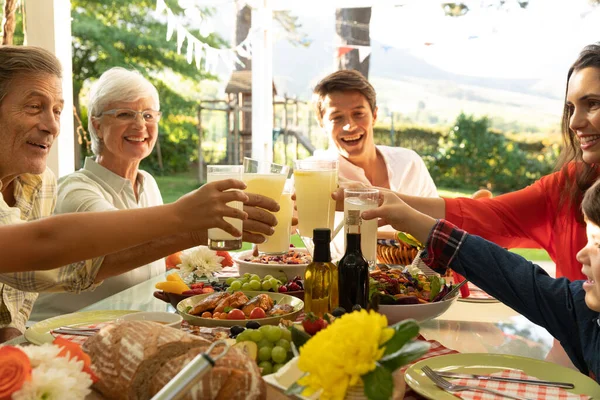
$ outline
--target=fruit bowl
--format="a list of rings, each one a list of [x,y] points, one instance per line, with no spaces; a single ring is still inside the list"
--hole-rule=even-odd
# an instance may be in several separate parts
[[[302,311],[304,307],[304,302],[296,297],[285,294],[269,292],[251,291],[242,291],[250,299],[259,294],[266,294],[273,299],[275,304],[289,304],[294,307],[294,311],[284,315],[253,319],[239,320],[204,318],[194,315],[188,314],[186,311],[188,307],[192,307],[211,294],[196,295],[185,299],[178,303],[176,309],[182,317],[192,325],[212,327],[219,326],[230,327],[236,325],[244,325],[249,321],[255,321],[263,325],[278,325],[281,319],[295,320]]]
[[[260,276],[271,275],[275,276],[279,273],[282,273],[290,280],[297,276],[303,277],[305,269],[310,261],[300,264],[295,264],[279,263],[272,261],[269,263],[253,262],[252,249],[238,253],[234,253],[234,257],[233,261],[237,264],[240,276],[244,275],[245,273],[256,274]],[[294,248],[289,250],[309,257],[310,256],[307,250],[303,248]]]
[[[380,304],[378,308],[378,312],[386,316],[390,325],[406,319],[414,319],[418,322],[424,322],[438,317],[447,311],[450,307],[459,297],[457,292],[455,296],[447,300],[436,302],[420,304],[406,304],[384,305]]]

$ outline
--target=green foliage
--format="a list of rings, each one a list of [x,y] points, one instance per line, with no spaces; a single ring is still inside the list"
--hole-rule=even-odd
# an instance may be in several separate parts
[[[520,148],[518,143],[507,140],[504,135],[493,132],[489,129],[489,120],[485,117],[479,119],[461,113],[458,117],[455,124],[446,137],[440,139],[438,154],[434,157],[426,157],[429,169],[436,184],[445,186],[458,187],[488,187],[493,190],[503,192],[521,188],[529,184],[552,171],[552,164],[556,155],[552,148],[548,152],[534,153],[526,153]]]

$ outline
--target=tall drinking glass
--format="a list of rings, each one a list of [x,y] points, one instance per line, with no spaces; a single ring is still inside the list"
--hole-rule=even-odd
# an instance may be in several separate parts
[[[333,231],[333,227],[335,211],[335,203],[330,194],[337,189],[338,179],[338,160],[296,160],[294,163],[294,175],[296,195],[296,205],[298,213],[298,219],[299,223],[298,228],[300,236],[307,238],[312,238],[314,228],[327,228]]]
[[[293,202],[291,198],[293,191],[293,186],[291,181],[287,181],[279,200],[280,210],[274,214],[278,221],[278,223],[274,228],[274,232],[272,236],[268,237],[266,242],[258,245],[259,252],[270,254],[279,254],[288,253],[290,245],[291,226],[293,211]]]
[[[376,208],[379,202],[379,190],[371,188],[357,188],[353,189],[344,189],[344,221],[346,221],[348,215],[348,211],[353,210],[358,210],[362,213],[364,211]],[[377,261],[376,255],[377,245],[377,232],[378,224],[376,219],[366,221],[361,219],[360,223],[361,243],[361,250],[364,257],[368,262],[370,267],[374,267]]]
[[[218,228],[212,228],[208,230],[208,240],[209,248],[215,250],[239,250],[242,246],[242,237],[236,237]],[[228,179],[232,179],[243,180],[243,166],[239,165],[207,165],[207,183]],[[224,220],[232,225],[241,232],[243,227],[243,220],[229,217],[224,217]],[[236,209],[243,210],[243,203],[239,201],[228,202],[227,205]]]
[[[269,162],[257,160],[245,157],[243,162],[244,174],[243,179],[247,186],[244,192],[249,193],[259,194],[279,202],[282,194],[289,171],[289,167]],[[267,241],[271,240],[270,236]]]

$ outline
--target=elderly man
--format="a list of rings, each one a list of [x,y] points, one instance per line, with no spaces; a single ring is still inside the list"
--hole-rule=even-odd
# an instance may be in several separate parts
[[[66,291],[77,292],[94,288],[104,279],[133,269],[178,250],[206,243],[208,227],[220,227],[235,235],[235,229],[224,221],[222,216],[246,219],[244,230],[271,235],[275,219],[262,209],[277,211],[279,206],[273,201],[262,196],[223,191],[227,189],[243,189],[245,185],[237,180],[220,185],[209,184],[172,204],[141,210],[118,211],[127,223],[134,225],[126,228],[130,234],[138,235],[140,239],[131,241],[127,249],[101,257],[68,265],[54,270],[0,274],[0,335],[0,343],[22,334],[30,311],[39,291]],[[59,121],[63,106],[60,62],[50,53],[40,48],[5,46],[0,48],[0,159],[0,225],[10,225],[46,217],[52,213],[56,199],[56,179],[46,165],[47,155],[59,132]],[[81,222],[86,230],[93,230],[97,227],[92,224],[98,213],[84,213],[73,219]],[[97,235],[91,235],[92,241],[109,240],[106,225],[101,223]],[[244,213],[234,210],[225,204],[233,199],[245,202]],[[263,236],[244,232],[244,240],[258,242],[264,241]],[[177,226],[149,228],[148,220]],[[0,271],[16,270],[0,266]],[[122,248],[112,244],[113,251]],[[82,230],[78,224],[73,230]]]

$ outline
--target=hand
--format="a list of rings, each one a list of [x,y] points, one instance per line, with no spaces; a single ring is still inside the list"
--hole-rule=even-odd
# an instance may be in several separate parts
[[[179,218],[185,229],[191,231],[200,231],[212,228],[219,228],[237,237],[241,236],[242,232],[233,227],[230,223],[226,222],[222,217],[229,217],[244,220],[248,217],[245,212],[226,205],[233,201],[248,202],[248,196],[240,190],[246,189],[246,185],[242,181],[231,179],[227,179],[206,184],[194,191],[183,196],[174,203],[176,207]]]
[[[338,179],[338,189],[331,194],[332,199],[336,201],[336,211],[344,211],[344,189],[357,188],[365,188],[370,187],[360,182],[350,180],[340,177]]]
[[[264,235],[271,236],[274,232],[273,226],[277,225],[278,222],[274,215],[267,211],[275,212],[279,211],[279,204],[273,199],[257,194],[247,193],[248,200],[244,205],[244,210],[248,216],[243,225],[243,242],[262,243],[266,240]]]
[[[5,328],[0,328],[0,343],[3,343],[10,340],[22,335],[21,331],[13,327],[3,327]]]
[[[423,243],[426,243],[431,229],[436,223],[435,219],[427,215],[423,214],[409,206],[394,193],[390,191],[382,192],[383,198],[383,203],[377,208],[370,210],[364,211],[361,215],[364,220],[371,220],[379,217],[378,226],[390,225],[396,230],[410,233],[418,240]]]

